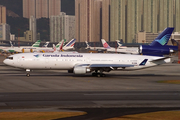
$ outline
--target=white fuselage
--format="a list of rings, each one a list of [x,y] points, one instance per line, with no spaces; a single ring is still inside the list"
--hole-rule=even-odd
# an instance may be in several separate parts
[[[170,62],[170,58],[162,60],[154,61],[156,62],[151,62],[151,61],[163,58],[163,57],[148,56],[138,55],[118,54],[110,54],[90,53],[67,53],[62,52],[60,53],[24,53],[8,56],[12,59],[5,59],[4,62],[6,64],[15,67],[26,69],[51,69],[68,70],[73,69],[76,65],[91,64],[122,64],[127,65],[125,64],[132,65],[134,66],[132,67],[128,67],[124,69],[120,68],[116,69],[117,70],[132,70],[145,68],[154,66]],[[148,59],[148,60],[145,65],[139,65],[144,59]]]
[[[118,49],[114,48],[110,47],[112,48],[106,50],[109,52],[115,52],[129,54],[139,54],[138,47],[134,47],[120,48],[116,48]]]

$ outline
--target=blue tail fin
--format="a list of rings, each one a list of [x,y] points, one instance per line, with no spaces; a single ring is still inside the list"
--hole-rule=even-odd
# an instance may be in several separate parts
[[[161,33],[156,37],[158,38],[154,38],[156,39],[149,45],[152,46],[163,46],[167,44],[169,40],[174,29],[175,28],[171,28],[169,27],[167,28]]]

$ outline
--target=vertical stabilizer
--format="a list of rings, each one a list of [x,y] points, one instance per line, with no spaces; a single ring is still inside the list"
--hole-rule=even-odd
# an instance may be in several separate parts
[[[109,49],[111,48],[108,44],[104,39],[101,39],[102,44],[104,48]]]
[[[164,31],[157,36],[159,37],[155,38],[155,40],[149,45],[152,46],[163,46],[167,44],[169,40],[174,29],[174,28],[169,27],[165,29],[164,30]]]
[[[43,47],[47,47],[49,43],[50,42],[46,42],[43,46]]]
[[[41,40],[39,40],[35,42],[32,46],[33,47],[39,47]]]
[[[74,47],[74,45],[76,41],[76,39],[73,39],[67,43],[64,47]]]

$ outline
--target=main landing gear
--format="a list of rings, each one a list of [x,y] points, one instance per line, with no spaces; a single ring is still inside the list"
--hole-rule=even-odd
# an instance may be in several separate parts
[[[92,73],[92,76],[103,77],[107,76],[101,71],[99,73],[96,69],[96,71]]]
[[[30,69],[26,69],[26,76],[29,77],[30,77]]]

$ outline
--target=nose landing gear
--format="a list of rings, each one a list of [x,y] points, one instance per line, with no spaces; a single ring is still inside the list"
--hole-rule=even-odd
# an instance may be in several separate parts
[[[30,69],[26,69],[26,76],[29,77],[30,77]]]

